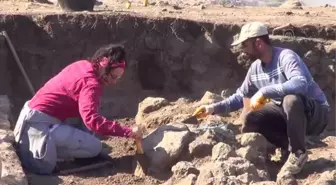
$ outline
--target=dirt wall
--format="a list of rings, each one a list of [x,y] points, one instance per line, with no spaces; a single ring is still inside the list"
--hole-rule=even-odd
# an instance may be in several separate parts
[[[133,16],[70,14],[58,14],[56,15],[0,15],[0,30],[6,30],[10,36],[20,58],[36,90],[68,64],[76,60],[90,57],[99,46],[112,42],[124,42],[128,52],[128,59],[130,66],[125,75],[118,84],[111,88],[106,90],[102,102],[101,110],[104,115],[110,117],[134,117],[138,107],[138,103],[148,96],[162,96],[172,100],[182,96],[196,99],[201,97],[208,90],[219,94],[224,88],[232,92],[239,86],[245,76],[246,68],[246,62],[242,60],[237,60],[238,52],[229,48],[235,34],[239,32],[239,25],[199,22],[171,18],[151,19]],[[335,96],[335,77],[334,73],[335,59],[335,51],[329,51],[333,40],[295,38],[276,36],[271,38],[275,46],[284,46],[295,50],[303,57],[312,71],[316,80],[327,94],[330,103],[334,108]],[[20,71],[6,45],[5,46],[0,38],[0,94],[8,94],[14,104],[14,113],[16,117],[24,102],[32,97]]]

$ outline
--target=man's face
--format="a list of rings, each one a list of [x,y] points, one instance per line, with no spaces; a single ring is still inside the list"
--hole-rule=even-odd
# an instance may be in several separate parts
[[[258,40],[254,38],[253,39],[249,39],[243,42],[242,41],[241,48],[242,46],[242,51],[246,54],[249,60],[254,61],[260,58],[261,56],[261,54],[257,46],[258,42]]]

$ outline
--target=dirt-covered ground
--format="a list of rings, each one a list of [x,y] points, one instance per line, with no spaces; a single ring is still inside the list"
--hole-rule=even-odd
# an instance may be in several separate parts
[[[118,13],[121,17],[125,14],[129,14],[148,17],[154,19],[157,17],[167,17],[216,22],[230,24],[243,24],[249,21],[256,20],[266,22],[274,27],[281,26],[289,22],[294,25],[302,25],[307,24],[315,26],[328,26],[335,27],[336,23],[335,15],[336,11],[335,7],[330,6],[302,7],[302,9],[281,7],[237,7],[229,5],[210,5],[204,2],[185,1],[181,4],[177,5],[175,1],[150,1],[150,6],[144,8],[141,4],[141,1],[135,1],[130,9],[126,9],[124,3],[120,1],[109,1],[105,0],[103,5],[97,6],[94,12],[84,12],[87,14],[109,14]],[[109,138],[103,141],[112,149],[110,155],[116,159],[116,166],[112,167],[106,167],[98,170],[63,176],[39,176],[28,173],[29,182],[33,185],[72,184],[88,184],[92,185],[113,184],[121,184],[125,185],[138,184],[161,184],[166,179],[160,180],[149,177],[142,178],[136,177],[132,174],[132,156],[135,152],[135,146],[133,141],[121,138]],[[297,178],[301,184],[314,184],[327,167],[331,168],[334,166],[336,141],[334,132],[330,132],[321,137],[321,142],[314,143],[309,151],[309,160],[303,171]],[[33,2],[14,0],[0,0],[0,14],[59,14],[63,13],[61,9],[54,4],[44,4]],[[232,123],[238,118],[239,112],[236,112],[227,117],[222,120]],[[130,117],[119,120],[124,123],[131,124],[135,121],[134,117]],[[194,159],[194,163],[204,163],[210,160],[209,156],[201,159]],[[179,110],[189,110],[192,105],[186,104],[179,104]],[[155,113],[165,115],[165,111]],[[239,130],[239,125],[235,125],[236,130]],[[279,167],[274,166],[275,171]]]

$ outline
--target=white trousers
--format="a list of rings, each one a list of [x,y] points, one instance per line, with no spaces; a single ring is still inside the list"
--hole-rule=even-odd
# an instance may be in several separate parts
[[[60,120],[36,110],[30,109],[28,106],[28,102],[26,102],[20,113],[20,115],[17,121],[14,131],[15,140],[18,147],[20,158],[24,167],[38,174],[51,174],[55,167],[58,159],[69,160],[76,158],[88,158],[97,156],[102,151],[102,144],[99,139],[87,132],[78,129],[67,124],[62,123]]]

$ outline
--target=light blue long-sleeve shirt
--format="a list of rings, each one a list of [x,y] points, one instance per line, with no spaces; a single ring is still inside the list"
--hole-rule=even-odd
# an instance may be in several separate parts
[[[263,64],[259,59],[252,63],[242,84],[233,95],[222,101],[214,104],[214,113],[228,113],[239,109],[243,107],[243,97],[252,97],[258,90],[266,97],[271,98],[273,102],[279,103],[282,102],[283,97],[289,94],[301,94],[309,99],[315,100],[322,105],[329,106],[325,95],[318,85],[313,79],[309,70],[301,58],[292,50],[278,47],[273,47],[273,54],[271,62],[267,64]]]

